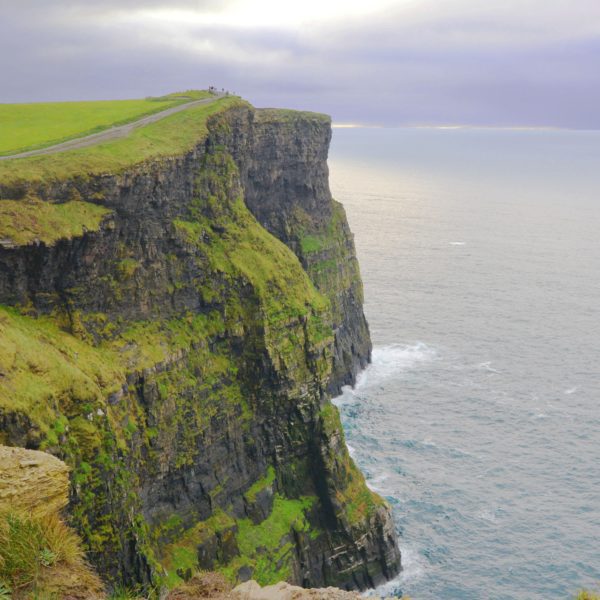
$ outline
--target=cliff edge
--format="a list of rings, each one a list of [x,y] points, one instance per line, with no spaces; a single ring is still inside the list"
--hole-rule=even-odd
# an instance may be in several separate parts
[[[169,154],[148,155],[141,162],[114,163],[108,171],[92,167],[91,149],[78,151],[76,164],[52,156],[4,162],[0,178],[0,211],[5,219],[0,235],[0,444],[46,450],[71,466],[69,513],[99,573],[110,582],[175,587],[200,569],[220,571],[233,583],[253,579],[264,585],[283,580],[303,586],[365,589],[391,578],[400,570],[400,555],[388,505],[370,490],[347,452],[338,412],[328,399],[368,363],[371,346],[362,307],[362,287],[352,239],[342,206],[331,199],[326,161],[331,129],[327,116],[287,111],[256,110],[242,101],[228,101],[205,117],[192,144]]]

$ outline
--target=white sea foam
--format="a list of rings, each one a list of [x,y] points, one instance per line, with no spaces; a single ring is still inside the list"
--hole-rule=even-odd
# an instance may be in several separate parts
[[[574,393],[578,390],[578,386],[574,386],[574,387],[568,389],[563,392],[567,395],[575,394]]]
[[[356,390],[358,390],[366,384],[367,378],[367,374],[368,368],[359,373],[357,376],[356,381],[354,388]]]
[[[476,514],[477,518],[490,523],[497,523],[497,513],[496,509],[485,509]]]
[[[358,375],[354,388],[347,386],[342,387],[342,394],[331,401],[338,407],[356,402],[361,392],[368,389],[370,385],[379,385],[398,374],[410,370],[420,364],[433,359],[436,355],[436,350],[421,342],[412,345],[398,344],[393,344],[375,347],[372,353],[372,363]]]
[[[479,363],[477,366],[479,369],[498,374],[501,372],[491,367],[491,361],[487,361],[485,362]]]
[[[371,490],[381,494],[386,494],[386,489],[384,485],[385,481],[389,478],[389,473],[383,472],[378,475],[372,478],[366,480],[367,485]]]
[[[436,354],[435,350],[423,343],[419,342],[413,345],[393,344],[374,348],[372,355],[372,364],[366,369],[363,387],[368,379],[376,379],[378,384],[401,372],[411,370],[419,364],[430,360],[434,358]]]
[[[423,575],[425,568],[417,552],[411,548],[401,546],[402,563],[403,569],[395,578],[379,586],[373,590],[369,590],[363,593],[364,597],[384,598],[397,593],[401,590],[402,586],[417,580]]]
[[[448,244],[455,246],[463,246],[467,243],[460,241],[453,241],[455,242],[451,242]]]
[[[355,392],[356,392],[356,388],[354,389],[350,386],[342,386],[342,394],[332,399],[332,403],[338,407],[343,407],[341,406],[357,403],[358,397]]]

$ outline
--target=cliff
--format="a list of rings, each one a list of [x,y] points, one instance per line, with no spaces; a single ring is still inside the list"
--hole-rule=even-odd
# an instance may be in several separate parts
[[[44,450],[61,458],[72,467],[69,510],[71,521],[84,539],[95,567],[110,581],[175,586],[198,569],[220,570],[233,582],[253,578],[263,585],[283,580],[306,586],[335,585],[346,589],[371,587],[397,574],[401,560],[388,505],[368,488],[348,454],[336,408],[328,401],[331,394],[353,379],[369,359],[370,343],[362,308],[362,290],[352,239],[342,206],[332,200],[328,187],[326,158],[331,131],[328,118],[316,114],[256,110],[242,102],[230,102],[208,116],[192,145],[171,155],[153,156],[104,171],[61,166],[60,176],[53,176],[50,157],[14,166],[14,176],[0,172],[0,346],[0,443]],[[35,171],[45,176],[22,176]]]

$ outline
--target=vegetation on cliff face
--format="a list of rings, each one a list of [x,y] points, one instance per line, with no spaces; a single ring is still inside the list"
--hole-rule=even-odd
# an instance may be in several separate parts
[[[174,542],[161,550],[162,562],[168,573],[166,581],[169,587],[177,586],[190,577],[200,569],[198,551],[217,534],[225,551],[220,559],[212,564],[211,568],[222,572],[230,583],[237,583],[240,571],[252,574],[253,579],[266,584],[289,579],[292,575],[291,567],[293,544],[293,536],[304,533],[319,534],[311,528],[305,514],[312,508],[317,499],[313,497],[302,497],[298,499],[288,499],[276,493],[273,502],[272,510],[267,518],[255,524],[250,518],[236,520],[222,511],[217,512],[208,520],[200,523],[186,532]]]
[[[17,201],[13,200],[0,200],[0,243],[6,246],[17,245],[23,245],[42,242],[49,245],[60,239],[68,239],[79,236],[88,231],[94,231],[98,230],[103,219],[110,211],[103,207],[92,203],[75,200],[64,203],[54,204],[42,201],[34,197],[28,197]]]
[[[282,173],[269,178],[251,164],[243,174],[247,184],[246,202],[264,227],[294,251],[315,286],[331,303],[332,324],[335,332],[333,370],[328,392],[338,394],[341,385],[353,383],[357,372],[367,364],[371,349],[368,328],[362,309],[362,284],[352,238],[343,207],[331,199],[327,178],[327,143],[331,132],[328,116],[290,111],[262,110],[256,113],[256,129],[261,145],[268,149],[268,158],[282,165]],[[287,145],[285,139],[296,139],[294,147]],[[285,198],[285,202],[278,202],[275,198]]]
[[[334,583],[364,587],[396,573],[399,559],[385,503],[369,491],[347,453],[337,411],[326,398],[334,364],[334,327],[345,307],[344,295],[353,294],[360,309],[359,280],[342,211],[325,196],[323,222],[305,210],[303,218],[289,223],[292,232],[319,240],[300,250],[264,229],[245,202],[241,169],[254,115],[240,100],[230,99],[187,111],[143,129],[143,138],[123,140],[112,150],[103,146],[76,153],[22,161],[12,179],[34,177],[22,185],[44,205],[29,233],[14,246],[1,249],[0,289],[0,422],[0,442],[44,449],[64,459],[72,467],[70,516],[99,571],[110,580],[147,586],[178,585],[198,569],[217,569],[233,581],[251,576],[266,584],[282,578],[301,583]],[[2,200],[15,232],[31,216],[26,200]],[[344,265],[319,278],[304,254],[324,257],[326,252]],[[67,211],[78,208],[66,217],[72,230],[50,225],[58,209]],[[284,114],[284,127],[297,126],[304,118]],[[79,196],[63,204],[52,204],[54,190],[63,197]],[[61,232],[54,240],[39,233],[51,228]],[[288,130],[277,142],[295,145]],[[28,244],[32,234],[47,244]],[[93,175],[114,167],[116,174]],[[77,202],[98,208],[89,213]],[[317,118],[317,127],[328,128],[327,122]],[[75,173],[75,179],[51,183]],[[186,156],[163,156],[189,150]]]
[[[153,447],[167,447],[176,439],[175,467],[193,463],[198,450],[197,440],[213,416],[227,414],[241,427],[252,418],[237,378],[238,365],[217,337],[248,335],[262,338],[250,343],[246,352],[259,354],[263,346],[276,370],[293,372],[299,381],[328,376],[330,361],[327,353],[333,339],[328,322],[329,303],[315,289],[294,255],[256,222],[241,200],[226,184],[235,176],[236,167],[223,151],[207,155],[196,185],[199,192],[191,204],[189,219],[174,221],[175,231],[189,247],[203,277],[192,284],[207,303],[216,298],[227,301],[221,310],[164,321],[138,322],[96,344],[86,330],[86,317],[32,316],[9,307],[0,308],[1,349],[0,363],[4,378],[0,394],[0,408],[28,419],[28,442],[60,454],[75,467],[73,479],[77,496],[72,515],[94,552],[104,552],[119,542],[120,532],[110,513],[100,507],[107,501],[100,491],[108,472],[133,510],[136,503],[129,491],[137,487],[135,474],[127,470],[127,463],[136,464],[142,452],[158,463]],[[154,542],[179,536],[176,518],[152,529],[141,519],[135,521],[136,537],[158,577],[164,564],[169,585],[182,580],[177,573],[199,568],[195,550],[205,531],[221,533],[224,523],[236,523],[237,559],[219,563],[234,581],[241,567],[250,567],[263,584],[288,575],[290,542],[280,542],[301,519],[307,502],[277,496],[270,517],[255,527],[247,520],[235,520],[227,515],[197,525],[163,553]],[[125,387],[128,374],[170,362],[180,353],[186,355],[186,365],[154,374],[152,379],[161,400],[156,417],[161,427],[149,426],[148,419],[135,397],[114,406],[108,399]],[[250,285],[249,305],[230,290]],[[306,362],[305,347],[313,347],[314,362]],[[258,491],[255,484],[246,492],[249,504]],[[105,513],[98,519],[90,520],[90,512]],[[273,482],[273,470],[266,476]]]
[[[369,519],[376,513],[377,508],[385,506],[384,500],[377,494],[368,488],[363,475],[358,469],[350,457],[346,449],[344,435],[338,410],[335,406],[330,404],[324,407],[321,412],[323,431],[329,442],[326,446],[329,451],[328,464],[337,471],[332,481],[339,482],[334,491],[338,516],[348,522],[351,526]]]
[[[334,311],[341,316],[343,312],[343,307],[340,303],[342,296],[342,292],[350,287],[355,287],[358,301],[362,303],[362,285],[358,263],[352,251],[349,255],[348,241],[349,233],[344,208],[340,203],[333,201],[331,218],[325,223],[314,223],[309,216],[300,211],[296,211],[298,238],[301,259],[316,287],[327,291],[331,301],[335,304]],[[344,260],[347,264],[343,271],[337,267]]]

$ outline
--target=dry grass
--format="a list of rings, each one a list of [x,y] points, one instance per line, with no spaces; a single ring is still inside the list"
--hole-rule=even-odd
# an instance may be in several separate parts
[[[36,597],[49,599],[56,598],[99,598],[102,591],[102,584],[86,563],[78,536],[56,515],[34,516],[11,512],[0,514],[0,584],[10,591],[14,600]]]
[[[166,600],[197,600],[204,599],[217,600],[229,598],[230,585],[222,574],[213,572],[198,572],[192,578],[169,593]]]

